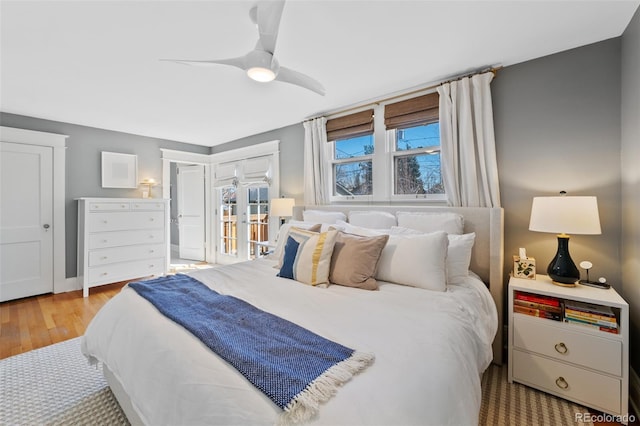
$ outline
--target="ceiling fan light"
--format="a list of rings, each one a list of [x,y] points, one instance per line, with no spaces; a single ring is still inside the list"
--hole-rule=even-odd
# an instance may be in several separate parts
[[[269,82],[275,79],[276,76],[274,72],[270,69],[262,67],[252,67],[247,70],[247,75],[252,79],[259,82]]]

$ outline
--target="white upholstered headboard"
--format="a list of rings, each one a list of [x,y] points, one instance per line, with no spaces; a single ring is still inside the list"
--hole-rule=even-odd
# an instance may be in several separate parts
[[[402,211],[417,212],[452,212],[460,214],[464,217],[464,233],[475,232],[476,236],[471,259],[470,269],[477,274],[488,286],[497,308],[498,316],[498,330],[493,343],[494,362],[502,365],[503,297],[503,286],[504,242],[503,232],[504,226],[504,214],[502,208],[451,207],[441,206],[396,206],[374,205],[327,205],[323,206],[294,206],[293,219],[302,220],[305,208],[315,210],[340,211],[348,215],[348,211],[382,211],[394,213]]]

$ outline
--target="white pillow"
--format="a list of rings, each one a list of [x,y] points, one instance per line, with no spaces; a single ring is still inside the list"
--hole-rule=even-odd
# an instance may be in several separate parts
[[[349,223],[355,226],[359,226],[367,228],[380,229],[388,229],[398,224],[397,223],[396,217],[392,214],[388,212],[378,211],[351,211],[349,214]]]
[[[306,222],[311,222],[323,224],[332,224],[339,220],[345,221],[348,219],[344,213],[336,211],[309,210],[303,210],[303,220]]]
[[[281,226],[278,232],[276,239],[276,243],[275,248],[273,253],[270,257],[279,261],[280,264],[284,251],[284,247],[287,241],[287,237],[291,228],[296,227],[302,229],[308,229],[316,225],[316,223],[293,220],[289,220],[289,221]]]
[[[405,212],[397,212],[398,226],[413,229],[427,233],[439,231],[443,231],[452,234],[462,234],[464,229],[464,219],[462,215],[454,213]]]
[[[476,233],[469,233],[460,235],[448,234],[449,245],[448,245],[446,265],[447,271],[447,283],[458,283],[468,276],[472,250],[475,240]],[[413,229],[400,227],[391,227],[391,235],[417,235],[422,233]]]
[[[469,234],[457,235],[449,234],[448,237],[449,243],[448,247],[446,264],[447,268],[447,283],[459,283],[469,276],[469,269],[472,251],[475,240],[476,233],[467,233]]]
[[[340,220],[331,226],[336,229],[347,233],[357,235],[369,237],[370,236],[377,236],[386,234],[390,234],[391,229],[373,229],[354,225]]]
[[[381,254],[376,275],[376,279],[383,281],[438,291],[445,291],[447,282],[446,275],[446,261],[448,242],[447,234],[443,231],[419,235],[391,235]]]

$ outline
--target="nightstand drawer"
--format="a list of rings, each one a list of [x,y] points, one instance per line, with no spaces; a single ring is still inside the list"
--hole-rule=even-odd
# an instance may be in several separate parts
[[[610,377],[542,357],[514,350],[512,362],[514,380],[549,392],[568,399],[611,413],[620,413],[621,407],[621,380]]]
[[[554,324],[550,321],[524,315],[514,314],[513,343],[514,347],[585,367],[618,376],[622,376],[622,341],[598,337],[591,334],[575,332],[566,328],[563,323]]]

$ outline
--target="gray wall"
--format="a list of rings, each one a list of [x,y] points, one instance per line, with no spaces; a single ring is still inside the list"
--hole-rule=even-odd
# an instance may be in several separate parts
[[[237,140],[224,144],[212,147],[212,154],[253,145],[274,140],[280,140],[280,196],[290,197],[295,199],[297,204],[304,204],[304,198],[303,175],[304,129],[301,123],[293,125]]]
[[[166,140],[152,138],[65,123],[45,120],[0,112],[0,124],[3,126],[68,135],[66,155],[66,198],[65,202],[66,250],[66,277],[76,277],[77,225],[77,205],[75,199],[81,197],[141,197],[141,191],[136,189],[101,188],[101,152],[106,151],[130,154],[136,154],[138,158],[138,178],[152,177],[158,181],[162,180],[162,165],[160,148],[179,150],[208,154],[211,148]],[[162,188],[158,186],[153,189],[153,197],[162,197]]]
[[[621,122],[622,136],[621,151],[622,173],[622,287],[623,295],[629,304],[632,326],[630,331],[631,353],[632,364],[636,372],[640,372],[640,294],[640,142],[640,9],[638,9],[622,37],[622,117]]]
[[[592,277],[605,276],[617,290],[621,290],[620,255],[621,226],[620,189],[620,39],[616,38],[505,68],[492,84],[498,160],[502,203],[505,210],[505,275],[511,268],[509,260],[519,247],[525,247],[530,255],[536,258],[538,273],[544,273],[557,248],[556,236],[551,234],[528,231],[531,203],[534,196],[556,195],[563,189],[570,195],[597,195],[602,231],[602,235],[571,235],[570,252],[576,264],[587,259],[593,262]]]

